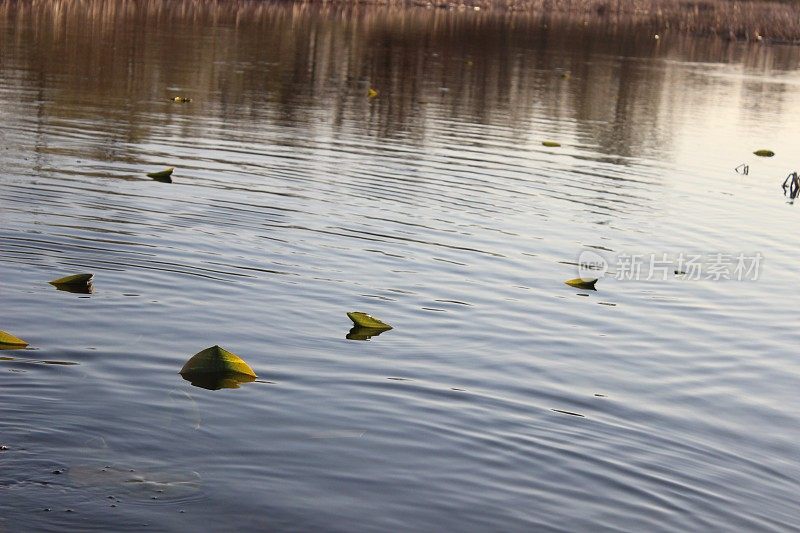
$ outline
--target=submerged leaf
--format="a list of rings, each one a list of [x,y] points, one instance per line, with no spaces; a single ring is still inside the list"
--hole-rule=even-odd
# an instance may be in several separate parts
[[[387,330],[391,329],[393,327],[368,314],[361,312],[348,312],[347,315],[354,323],[357,326],[374,329]]]
[[[173,98],[172,101],[182,103],[187,103],[192,101],[191,98],[181,96],[177,96]]]
[[[215,345],[215,346],[202,350],[189,359],[179,373],[185,377],[189,375],[210,374],[238,373],[253,377],[257,377],[255,373],[247,363],[235,354]]]
[[[772,151],[767,149],[761,149],[754,152],[753,153],[758,156],[761,157],[772,157],[776,154]]]
[[[0,331],[0,345],[10,346],[14,346],[22,348],[28,346],[29,343],[9,333],[4,331]]]
[[[557,142],[553,141],[543,141],[542,144],[543,146],[548,147],[561,147],[561,144]]]
[[[58,365],[71,366],[75,365],[79,365],[80,363],[68,361],[46,360],[18,359],[11,357],[0,357],[0,361],[13,361],[18,363],[31,364]],[[0,350],[7,349],[12,349],[14,348],[7,345],[0,345]]]
[[[174,170],[174,167],[169,167],[161,171],[148,173],[147,176],[157,180],[162,179],[170,178]]]
[[[566,284],[573,287],[590,290],[596,290],[595,285],[598,280],[597,279],[581,278],[576,278],[565,281]]]
[[[198,491],[202,483],[200,475],[196,472],[177,470],[168,467],[155,469],[151,471],[135,469],[122,465],[115,466],[102,463],[81,465],[70,465],[65,472],[72,484],[82,487],[93,487],[104,488],[110,492],[113,490],[113,495],[107,498],[112,501],[119,501],[118,496],[123,496],[141,491],[147,491],[149,495],[156,491],[165,492],[164,496],[170,493],[172,498],[190,492]]]

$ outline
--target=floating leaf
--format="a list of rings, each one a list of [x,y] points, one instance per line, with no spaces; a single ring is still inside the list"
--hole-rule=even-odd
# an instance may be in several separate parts
[[[776,154],[772,151],[767,149],[761,149],[754,152],[753,152],[756,156],[763,157],[772,157]]]
[[[92,283],[94,274],[90,273],[80,273],[82,274],[77,274],[65,276],[51,281],[49,283],[56,286],[61,285],[84,285]]]
[[[378,328],[355,325],[346,335],[346,339],[351,340],[357,340],[364,341],[368,340],[372,337],[375,337],[388,330],[392,327],[382,327]]]
[[[581,278],[576,278],[565,281],[566,284],[573,287],[590,290],[596,290],[595,285],[598,280],[597,279]]]
[[[391,329],[393,327],[368,314],[361,312],[348,312],[347,315],[354,323],[357,326],[374,329],[387,330]]]
[[[73,293],[90,294],[93,292],[93,288],[92,284],[93,280],[93,273],[80,273],[82,274],[69,275],[49,282],[50,284],[55,286],[57,289]]]
[[[152,172],[147,174],[148,177],[158,180],[165,179],[169,179],[174,171],[174,167],[169,167],[164,170],[156,172]]]
[[[84,284],[91,283],[93,280],[93,273],[80,273],[82,274],[77,274],[65,276],[49,282],[50,284],[57,285]]]
[[[9,333],[4,331],[0,331],[0,345],[9,346],[14,346],[22,348],[26,347],[29,343]]]
[[[561,144],[557,142],[553,141],[543,141],[542,144],[543,146],[548,147],[561,147]]]
[[[185,377],[188,375],[235,373],[244,374],[256,378],[256,374],[246,362],[236,355],[224,349],[217,345],[215,345],[196,354],[187,361],[179,373]]]
[[[368,91],[368,97],[370,98],[374,98],[378,96],[380,94],[379,93],[376,89],[372,88],[369,88]]]
[[[192,101],[191,98],[189,98],[181,96],[177,96],[173,98],[172,101],[182,103],[187,103]]]

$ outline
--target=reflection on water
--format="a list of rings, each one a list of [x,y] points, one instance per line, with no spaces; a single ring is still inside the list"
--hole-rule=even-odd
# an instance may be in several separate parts
[[[232,389],[239,388],[240,384],[250,383],[256,380],[256,377],[235,372],[221,372],[223,373],[203,374],[192,374],[182,375],[183,379],[190,382],[193,386],[209,390]]]
[[[350,340],[368,340],[381,334],[388,330],[385,328],[377,328],[358,326],[353,326],[347,334],[346,338]]]
[[[11,101],[36,99],[40,126],[81,119],[86,129],[81,147],[98,159],[132,163],[140,153],[132,149],[153,134],[153,112],[186,137],[201,136],[210,125],[188,121],[193,114],[225,122],[225,133],[233,141],[245,142],[257,133],[253,125],[264,122],[285,126],[289,146],[298,127],[313,127],[323,109],[335,134],[357,123],[367,134],[423,144],[440,134],[427,129],[430,103],[449,117],[470,117],[476,124],[509,121],[511,141],[525,137],[532,118],[546,116],[553,136],[575,121],[582,126],[579,139],[608,154],[610,163],[623,164],[632,155],[669,152],[673,117],[668,111],[684,93],[672,70],[643,68],[643,62],[655,58],[734,62],[747,68],[790,70],[797,65],[793,48],[748,47],[727,42],[676,38],[666,42],[653,40],[650,35],[594,24],[588,29],[565,20],[469,12],[447,13],[400,9],[365,9],[352,12],[303,4],[284,8],[256,1],[230,5],[210,2],[171,2],[167,7],[154,0],[147,2],[3,2],[0,6],[8,30],[2,37],[3,49],[16,52],[4,58],[4,69],[27,88]],[[756,81],[746,96],[754,108],[766,105],[776,114],[784,112],[786,86]],[[36,152],[63,155],[88,154],[69,146],[47,146],[45,131],[38,131]],[[380,89],[380,97],[353,114],[354,103],[365,99],[370,84]],[[186,104],[171,102],[175,92],[190,94],[194,101]],[[122,119],[114,128],[99,122]],[[97,127],[103,130],[103,141],[92,134]],[[594,52],[588,61],[584,51]]]
[[[94,285],[90,282],[88,283],[64,284],[60,284],[54,285],[57,290],[78,294],[94,294]]]
[[[800,374],[792,329],[781,319],[795,313],[797,256],[791,230],[797,213],[781,194],[781,183],[797,166],[800,49],[649,34],[621,24],[584,24],[578,19],[469,11],[289,5],[242,1],[0,1],[0,312],[0,328],[22,334],[31,347],[0,360],[0,530],[339,530],[780,531],[798,525],[797,390]],[[626,254],[762,254],[765,268],[757,281],[621,280],[609,274],[591,292],[566,286],[586,249],[610,259]],[[180,380],[175,372],[198,347],[219,344],[239,353],[271,380]],[[99,290],[91,295],[54,290],[46,281],[83,270],[97,273]],[[395,329],[385,334],[350,327],[349,308],[387,318]],[[171,184],[156,183],[148,173],[175,166]],[[759,147],[776,152],[769,160],[751,155]],[[139,483],[126,483],[131,469],[142,473]]]

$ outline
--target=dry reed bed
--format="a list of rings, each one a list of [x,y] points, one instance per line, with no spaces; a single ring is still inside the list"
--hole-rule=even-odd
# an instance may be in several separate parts
[[[708,36],[716,36],[733,40],[746,40],[791,43],[800,43],[800,2],[717,0],[472,0],[300,0],[310,4],[347,5],[367,4],[371,5],[412,6],[434,9],[501,11],[537,17],[572,17],[576,22],[586,25],[594,25],[636,27],[655,33],[672,32]]]
[[[514,18],[536,24],[547,24],[549,19],[556,19],[562,24],[601,27],[612,30],[650,35],[669,33],[715,36],[732,40],[746,40],[800,44],[800,1],[742,0],[170,0],[119,0],[112,2],[97,0],[0,0],[0,17],[13,18],[19,13],[29,12],[66,14],[73,11],[91,12],[98,22],[109,18],[127,16],[136,11],[180,16],[207,15],[227,17],[235,11],[237,20],[247,20],[291,6],[293,11],[303,10],[333,13],[338,16],[363,16],[381,6],[398,14],[408,10],[457,11],[475,11],[478,17]]]

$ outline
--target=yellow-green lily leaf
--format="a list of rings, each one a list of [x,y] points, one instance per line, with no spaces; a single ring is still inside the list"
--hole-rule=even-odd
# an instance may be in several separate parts
[[[580,278],[576,278],[565,281],[566,284],[573,287],[590,290],[596,290],[595,285],[598,280],[596,279]]]
[[[767,149],[761,149],[754,152],[753,153],[758,156],[761,157],[772,157],[776,154],[772,151]]]
[[[548,147],[561,147],[561,144],[557,142],[553,141],[543,141],[542,144],[543,146]]]
[[[181,96],[177,96],[172,99],[172,100],[176,102],[183,103],[187,103],[192,101],[191,98],[189,98]]]
[[[185,376],[195,374],[211,374],[238,373],[250,376],[257,377],[255,373],[247,363],[238,356],[216,345],[199,352],[189,359],[181,369],[180,374]]]
[[[93,273],[82,273],[80,274],[70,275],[66,276],[50,281],[49,283],[56,286],[63,285],[86,285],[92,283],[93,279]]]
[[[361,312],[348,312],[347,315],[353,322],[357,326],[368,328],[386,330],[392,329],[393,327],[368,314]]]
[[[4,331],[0,331],[0,345],[26,347],[29,343],[9,333]]]
[[[161,171],[148,173],[147,176],[156,179],[162,179],[171,177],[175,167],[170,167]]]
[[[378,96],[380,94],[379,93],[376,89],[372,88],[369,88],[368,91],[368,97],[370,98],[374,98]]]

